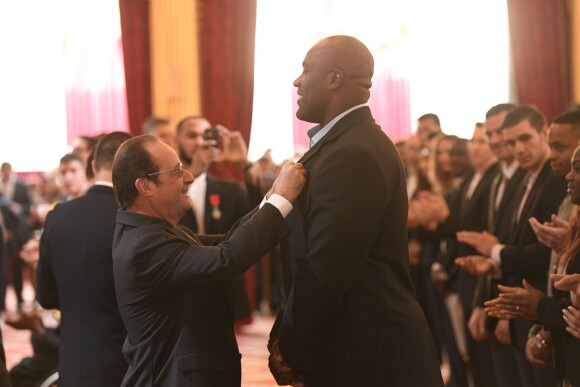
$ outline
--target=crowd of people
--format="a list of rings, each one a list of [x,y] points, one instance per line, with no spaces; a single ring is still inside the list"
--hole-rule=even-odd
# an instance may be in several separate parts
[[[469,141],[442,133],[436,116],[426,115],[420,118],[417,134],[398,144],[407,172],[409,211],[408,217],[410,262],[418,297],[428,318],[441,355],[449,361],[451,374],[449,386],[542,386],[575,385],[580,383],[580,375],[575,365],[580,347],[577,337],[578,305],[567,291],[555,290],[549,276],[578,273],[574,258],[579,252],[577,233],[577,206],[579,198],[573,196],[578,172],[574,168],[580,136],[580,109],[563,112],[550,123],[535,106],[503,103],[489,108],[482,123],[476,123]]]
[[[441,364],[449,364],[450,374],[445,384],[453,387],[508,386],[534,387],[580,385],[580,373],[575,363],[580,355],[580,269],[575,259],[580,252],[580,109],[563,112],[551,122],[535,106],[502,103],[488,109],[484,121],[475,123],[470,139],[446,134],[434,112],[419,117],[415,134],[394,144],[374,121],[368,105],[374,61],[366,46],[352,37],[335,36],[322,39],[305,55],[303,73],[293,82],[299,93],[297,118],[317,125],[309,131],[311,149],[277,166],[267,154],[251,163],[241,133],[211,123],[203,116],[187,116],[175,124],[158,116],[145,118],[141,137],[119,132],[77,138],[72,152],[61,157],[57,171],[31,187],[16,177],[9,163],[2,164],[0,306],[5,311],[6,285],[11,280],[17,297],[16,311],[4,314],[6,324],[30,330],[34,354],[6,371],[4,351],[0,351],[0,385],[32,386],[58,370],[61,385],[116,386],[240,386],[241,372],[235,333],[251,322],[253,310],[278,311],[269,342],[269,366],[277,384],[300,386],[442,386]],[[57,328],[46,328],[36,309],[27,307],[22,296],[22,274],[34,284],[37,307],[57,310]],[[255,268],[253,292],[248,292],[246,269]]]

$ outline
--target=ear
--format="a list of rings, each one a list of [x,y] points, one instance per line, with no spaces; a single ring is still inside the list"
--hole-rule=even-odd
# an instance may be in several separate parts
[[[96,165],[96,161],[93,159],[91,162],[91,167],[93,172],[93,176],[96,176],[97,172]]]
[[[142,178],[138,178],[135,182],[135,186],[140,195],[147,197],[149,197],[153,195],[153,189],[154,183],[148,179],[141,177]]]
[[[542,138],[546,140],[547,143],[548,139],[549,127],[547,125],[543,125],[545,126],[542,129],[541,134]]]
[[[340,87],[342,84],[344,80],[344,74],[342,70],[338,69],[333,69],[329,74],[329,85],[328,89],[329,91],[333,91]]]

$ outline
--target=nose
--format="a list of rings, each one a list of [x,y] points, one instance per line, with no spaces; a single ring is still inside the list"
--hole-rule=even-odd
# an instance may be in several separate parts
[[[295,87],[299,87],[300,86],[300,82],[301,76],[300,76],[294,80],[293,84]]]
[[[193,175],[187,170],[185,169],[183,169],[183,180],[185,184],[189,184],[193,183],[194,179]]]
[[[573,169],[571,169],[566,175],[565,177],[566,181],[571,182],[573,181]]]
[[[490,138],[489,136],[489,143],[492,144],[498,144],[501,142],[502,138],[500,134],[496,131],[493,131],[491,134]]]

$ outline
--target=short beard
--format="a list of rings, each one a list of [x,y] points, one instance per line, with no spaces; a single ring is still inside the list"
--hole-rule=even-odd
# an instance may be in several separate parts
[[[190,165],[192,162],[191,156],[190,158],[180,144],[179,146],[179,157],[182,163],[185,164]]]

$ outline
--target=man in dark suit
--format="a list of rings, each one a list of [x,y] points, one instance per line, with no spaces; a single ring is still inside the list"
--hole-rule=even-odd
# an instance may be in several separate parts
[[[1,205],[6,205],[18,218],[22,228],[20,234],[23,240],[17,243],[15,237],[10,243],[9,252],[2,263],[2,270],[6,272],[0,280],[0,296],[4,300],[7,282],[7,272],[11,274],[12,283],[17,297],[17,302],[18,310],[21,310],[24,302],[22,293],[23,289],[23,263],[18,254],[21,246],[28,239],[30,231],[28,226],[32,201],[30,190],[27,184],[18,178],[14,172],[10,163],[4,162],[0,167],[0,173],[1,179],[0,183]],[[16,234],[15,230],[8,229],[11,233]],[[4,301],[0,302],[4,306]]]
[[[191,205],[188,194],[194,176],[183,168],[176,153],[171,147],[152,136],[139,136],[124,143],[117,153],[113,168],[114,190],[121,207],[118,212],[113,247],[113,263],[115,284],[120,311],[128,333],[123,352],[130,365],[122,385],[134,387],[145,386],[169,386],[224,387],[239,386],[241,378],[240,357],[233,329],[233,321],[230,276],[243,272],[291,231],[283,218],[292,210],[292,203],[303,187],[305,171],[301,164],[287,163],[283,168],[266,202],[244,217],[225,235],[196,235],[178,222]]]
[[[394,145],[373,119],[367,103],[375,61],[366,46],[356,39],[348,36],[332,36],[317,43],[307,54],[303,63],[303,72],[294,82],[299,94],[297,117],[302,120],[320,124],[309,131],[311,147],[301,160],[309,175],[309,180],[289,218],[292,229],[289,252],[291,259],[284,262],[286,288],[289,292],[285,307],[281,310],[271,334],[270,349],[270,368],[278,383],[312,386],[383,386],[390,384],[401,386],[443,386],[433,339],[422,311],[415,296],[409,272],[409,257],[407,239],[407,201],[405,171]]]
[[[502,125],[506,115],[517,106],[510,103],[503,103],[492,106],[486,113],[485,128],[491,149],[499,161],[500,169],[491,183],[488,201],[482,205],[487,211],[487,225],[484,229],[497,237],[500,242],[506,242],[511,227],[510,223],[516,206],[516,191],[522,184],[526,171],[520,167],[513,153],[513,149],[508,146],[503,132]],[[469,331],[474,340],[479,341],[487,340],[491,337],[492,354],[493,362],[488,365],[487,372],[491,373],[494,368],[499,387],[521,386],[519,375],[514,371],[516,367],[516,359],[511,343],[511,338],[508,321],[498,321],[487,317],[483,309],[484,302],[494,297],[497,292],[497,283],[486,277],[479,277],[472,303],[473,308],[468,325]]]
[[[16,177],[9,162],[3,162],[0,168],[2,179],[2,197],[11,202],[16,204],[18,208],[17,212],[27,217],[29,216],[32,203],[32,199],[28,185]]]
[[[523,279],[536,288],[542,290],[546,288],[550,257],[550,249],[539,242],[528,220],[531,216],[542,222],[549,221],[566,195],[566,183],[563,177],[556,176],[551,170],[549,159],[550,153],[547,140],[548,128],[544,115],[533,106],[521,105],[509,112],[502,125],[508,145],[513,148],[515,156],[521,167],[527,171],[525,182],[516,194],[515,210],[510,220],[511,228],[505,243],[500,243],[498,238],[488,233],[463,233],[457,238],[475,248],[485,257],[473,256],[465,259],[460,262],[465,268],[479,275],[492,275],[503,284],[511,286],[520,286]],[[555,385],[553,375],[533,369],[525,357],[525,349],[528,331],[532,324],[525,320],[510,321],[513,344],[516,348],[516,357],[519,374],[524,386],[548,386]]]
[[[116,214],[118,206],[113,193],[111,173],[114,156],[121,143],[130,138],[129,133],[115,132],[106,135],[97,145],[93,165],[96,181],[93,187],[82,197],[58,205],[48,214],[40,244],[40,256],[37,269],[37,299],[43,307],[61,309],[59,372],[61,386],[92,386],[119,385],[127,369],[127,364],[122,355],[122,347],[126,334],[117,305],[113,280],[112,259],[112,245]]]

